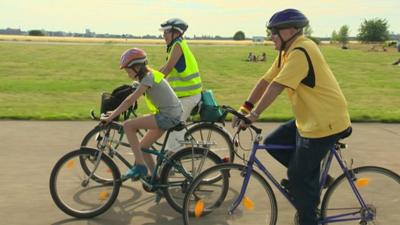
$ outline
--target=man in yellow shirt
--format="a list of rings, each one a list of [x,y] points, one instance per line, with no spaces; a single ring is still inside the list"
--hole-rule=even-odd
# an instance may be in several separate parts
[[[294,114],[296,119],[282,125],[265,139],[265,143],[274,144],[290,144],[294,146],[293,151],[269,151],[271,155],[288,168],[289,190],[294,199],[295,206],[298,212],[300,225],[318,225],[318,219],[316,210],[320,200],[319,180],[320,172],[320,163],[329,150],[350,127],[350,120],[347,108],[347,103],[335,78],[316,44],[302,34],[303,28],[308,25],[309,21],[300,11],[293,9],[287,9],[274,14],[266,25],[271,32],[273,41],[277,50],[279,50],[279,55],[271,67],[255,86],[247,100],[240,109],[244,114],[248,114],[247,118],[252,122],[256,121],[260,114],[269,107],[276,98],[283,90],[287,90]],[[237,126],[236,117],[232,125]]]

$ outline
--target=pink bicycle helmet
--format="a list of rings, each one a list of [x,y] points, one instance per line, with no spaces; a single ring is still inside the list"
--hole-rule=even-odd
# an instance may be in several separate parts
[[[147,62],[147,57],[146,53],[142,50],[138,48],[127,49],[121,56],[120,61],[120,69],[127,68],[129,68],[136,64],[146,64]]]

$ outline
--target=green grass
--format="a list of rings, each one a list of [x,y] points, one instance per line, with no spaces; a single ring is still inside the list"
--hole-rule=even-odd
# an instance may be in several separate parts
[[[109,91],[122,84],[131,83],[126,74],[118,69],[118,61],[121,53],[131,46],[121,46],[112,44],[96,45],[62,45],[28,44],[0,43],[0,119],[44,119],[57,120],[88,119],[90,109],[95,109],[98,113],[101,92]],[[400,68],[390,64],[400,56],[394,52],[368,52],[360,50],[342,50],[334,46],[321,46],[322,51],[336,76],[349,103],[349,110],[353,121],[369,121],[400,122]],[[192,45],[192,49],[198,60],[205,88],[213,90],[219,103],[238,107],[247,97],[253,86],[269,67],[277,53],[271,46],[220,46]],[[286,94],[282,94],[267,111],[262,114],[262,120],[275,121],[285,120],[293,116]],[[166,55],[164,46],[140,46],[148,52],[151,66],[157,69],[163,64]],[[263,63],[250,63],[244,61],[249,51],[259,55],[263,52],[267,53],[268,61]],[[144,112],[146,107],[141,103],[140,111]]]

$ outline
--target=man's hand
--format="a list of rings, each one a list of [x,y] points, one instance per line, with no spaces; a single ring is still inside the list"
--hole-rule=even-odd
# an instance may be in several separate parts
[[[232,126],[232,128],[238,127],[241,123],[241,121],[237,116],[233,115],[231,124]],[[238,111],[243,115],[246,115],[249,114],[241,110]]]
[[[246,114],[246,118],[252,122],[250,124],[246,124],[244,121],[240,121],[240,126],[239,124],[240,129],[247,129],[252,123],[256,122],[256,121],[258,117],[256,116],[252,113],[251,113],[247,115]]]
[[[232,128],[233,128],[237,127],[240,123],[240,121],[238,117],[237,116],[233,116],[232,119],[232,123],[231,121]]]

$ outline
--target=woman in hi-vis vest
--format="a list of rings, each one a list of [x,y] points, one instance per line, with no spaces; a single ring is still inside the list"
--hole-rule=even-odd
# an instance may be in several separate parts
[[[200,102],[201,98],[202,84],[196,59],[189,48],[186,41],[183,39],[183,35],[188,27],[187,23],[180,19],[172,18],[161,24],[160,31],[163,31],[163,36],[167,45],[167,56],[166,63],[161,67],[159,71],[165,74],[165,78],[173,89],[181,102],[183,107],[184,111],[181,117],[181,121],[186,121],[194,107]],[[178,142],[184,139],[184,131],[175,131],[170,134],[166,147],[168,151],[176,152],[182,145]]]

